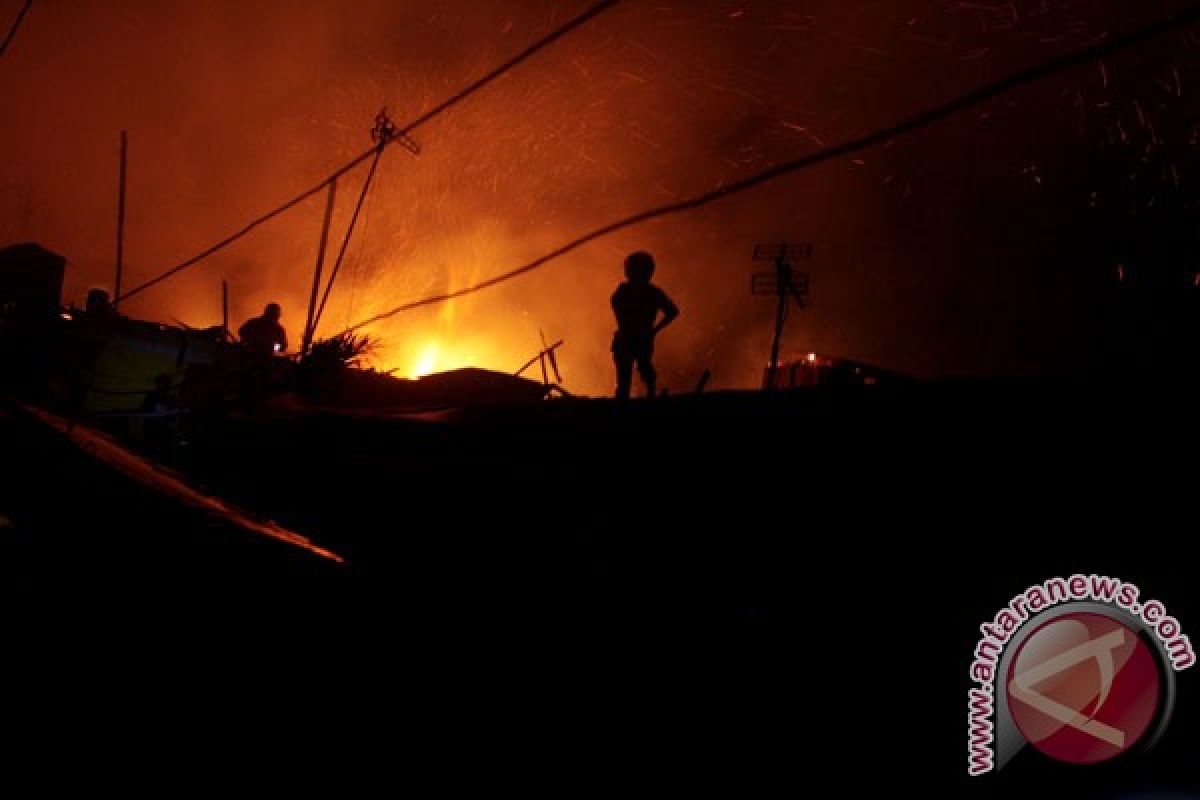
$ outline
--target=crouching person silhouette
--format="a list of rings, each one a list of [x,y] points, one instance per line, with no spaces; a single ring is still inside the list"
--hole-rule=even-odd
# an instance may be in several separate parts
[[[618,287],[610,300],[617,322],[617,330],[613,338],[612,349],[617,379],[616,398],[628,399],[630,395],[633,369],[635,364],[645,386],[648,398],[656,395],[656,372],[652,362],[655,336],[678,317],[680,311],[663,290],[651,282],[655,269],[655,261],[649,253],[638,251],[627,257],[624,267],[627,280]]]

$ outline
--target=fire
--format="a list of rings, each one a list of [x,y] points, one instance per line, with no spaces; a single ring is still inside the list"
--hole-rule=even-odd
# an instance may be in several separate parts
[[[506,365],[513,358],[505,358],[487,348],[474,346],[471,342],[445,338],[431,338],[406,353],[401,354],[385,366],[395,369],[396,373],[412,379],[468,367],[488,368],[504,371],[512,368]]]
[[[453,300],[444,304],[423,319],[389,321],[368,332],[379,339],[380,347],[372,353],[370,367],[410,379],[466,368],[478,368],[511,374],[539,351],[543,337],[538,326],[526,318],[526,314],[503,307],[496,309],[484,304],[464,308],[463,300]],[[475,279],[474,272],[457,278],[468,281]]]
[[[408,375],[414,379],[428,375],[438,371],[439,357],[442,348],[434,341],[427,344],[419,350],[416,358],[413,362]]]

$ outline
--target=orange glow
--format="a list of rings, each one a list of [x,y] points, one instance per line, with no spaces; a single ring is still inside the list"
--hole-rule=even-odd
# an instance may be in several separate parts
[[[319,340],[397,307],[453,295],[551,255],[591,230],[724,187],[747,186],[720,201],[617,230],[454,304],[430,301],[362,329],[380,349],[363,363],[403,377],[467,365],[511,373],[540,350],[540,336],[567,343],[555,357],[572,394],[609,395],[614,389],[612,296],[629,253],[646,249],[657,258],[655,280],[681,308],[683,317],[657,340],[655,362],[663,389],[691,391],[706,370],[713,388],[758,387],[776,307],[747,288],[756,243],[819,238],[813,306],[793,316],[781,347],[806,357],[803,345],[929,376],[1010,370],[1033,374],[1081,357],[1103,336],[1063,336],[1107,321],[1091,313],[1091,295],[1046,293],[1045,277],[1055,258],[1053,226],[1007,237],[992,204],[956,202],[964,158],[986,194],[1015,198],[1039,218],[1105,219],[1061,192],[1035,193],[1011,174],[1022,169],[1025,137],[1047,136],[1043,156],[1062,156],[1060,187],[1107,208],[1129,175],[1156,176],[1134,152],[1157,135],[1155,162],[1188,145],[1187,110],[1154,113],[1158,133],[1131,128],[1130,164],[1092,174],[1078,165],[1117,157],[1108,126],[1129,122],[1133,97],[1160,96],[1153,65],[1128,71],[1121,83],[1079,83],[1088,107],[1112,102],[1111,111],[1087,111],[1087,124],[1029,127],[1027,121],[1062,110],[1054,92],[1021,92],[1022,113],[990,117],[987,157],[919,135],[911,145],[862,156],[882,181],[834,166],[781,181],[758,181],[777,166],[859,137],[988,81],[1054,58],[1061,48],[1103,37],[1115,23],[1064,2],[1019,33],[992,32],[992,3],[891,2],[887,13],[851,14],[845,2],[621,3],[433,117],[426,116],[595,2],[468,3],[464,14],[437,0],[346,3],[316,0],[299,3],[163,3],[63,3],[40,4],[0,70],[0,95],[14,112],[0,132],[0,243],[38,240],[70,259],[63,297],[80,302],[92,286],[112,289],[112,231],[120,130],[130,131],[127,290],[201,254],[282,203],[291,210],[119,307],[129,317],[208,328],[222,323],[224,281],[231,330],[278,301],[293,349],[303,340],[327,193],[320,191],[292,207],[289,201],[371,146],[375,117],[386,105],[398,126],[429,119],[411,131],[420,153],[395,145],[383,155],[347,243],[371,159],[339,177],[322,281],[341,263],[316,335]],[[939,93],[929,80],[894,81],[894,62],[935,78],[966,63],[985,71]],[[979,316],[967,335],[946,337],[932,320]],[[912,173],[907,164],[933,159],[947,166],[936,174]],[[1119,277],[1137,281],[1137,251]],[[963,259],[971,259],[978,280],[962,280]],[[916,213],[924,204],[945,208],[947,217]]]
[[[438,358],[440,354],[440,348],[437,342],[431,342],[423,347],[420,351],[409,372],[409,377],[414,378],[422,377],[433,373],[437,371]]]
[[[468,367],[474,367],[506,372],[514,370],[524,357],[514,352],[509,353],[497,342],[477,338],[463,337],[450,330],[440,335],[431,336],[425,333],[414,340],[412,346],[385,347],[373,363],[376,368],[394,372],[397,376],[412,379]],[[530,345],[531,354],[535,348]]]
[[[104,49],[67,47],[41,55],[23,71],[0,70],[0,86],[29,114],[0,137],[21,168],[1,178],[0,218],[13,222],[13,240],[41,236],[77,263],[97,266],[67,272],[67,298],[82,298],[89,287],[111,283],[109,241],[93,232],[112,224],[93,199],[112,195],[112,159],[81,160],[86,176],[57,169],[62,147],[48,147],[41,132],[68,129],[39,97],[70,96],[97,130],[144,129],[131,144],[132,169],[152,178],[130,181],[131,208],[154,209],[155,222],[132,216],[128,233],[138,252],[124,278],[127,289],[196,254],[369,147],[371,125],[384,104],[402,126],[563,21],[555,4],[518,4],[525,12],[483,2],[466,15],[444,15],[444,3],[418,0],[346,16],[337,4],[322,0],[297,13],[248,11],[246,17],[196,13],[183,20],[154,3],[130,13],[149,46],[113,63]],[[421,131],[419,156],[395,146],[381,159],[316,335],[318,341],[406,302],[455,294],[554,251],[596,226],[737,178],[752,167],[712,154],[713,137],[742,116],[749,95],[789,97],[794,82],[775,57],[746,70],[754,86],[713,89],[705,75],[715,48],[729,44],[724,24],[710,25],[685,49],[660,11],[643,10],[637,46],[608,47],[604,25],[588,25]],[[467,367],[512,373],[549,342],[566,342],[556,355],[563,383],[574,394],[608,395],[614,383],[611,343],[615,322],[609,302],[629,252],[649,249],[659,262],[655,280],[682,307],[685,316],[658,340],[656,362],[664,389],[690,388],[705,369],[713,368],[715,385],[757,385],[761,330],[769,324],[771,310],[741,290],[750,236],[723,210],[698,222],[689,217],[600,239],[524,276],[454,300],[421,306],[362,328],[376,346],[363,365],[408,378]],[[222,322],[222,280],[228,283],[229,326],[234,331],[273,301],[283,307],[282,322],[294,344],[302,340],[326,196],[320,192],[245,239],[120,306],[132,318],[183,322],[202,329]],[[338,255],[370,167],[365,163],[340,178],[330,227],[327,263]],[[751,131],[728,150],[755,149],[754,161],[781,161],[816,133],[760,137]],[[177,105],[180,87],[188,87],[196,111],[174,129],[157,110]],[[247,33],[268,18],[286,32],[268,49]],[[267,100],[282,91],[304,99],[302,106],[277,113]],[[791,209],[755,226],[790,231]],[[62,23],[87,29],[93,21],[78,11]],[[41,207],[62,225],[36,229]],[[360,33],[364,49],[344,50],[343,39]],[[198,59],[176,59],[179,47],[197,48]],[[745,199],[759,216],[759,194]],[[536,363],[524,376],[541,380]]]
[[[530,302],[524,286],[516,286],[515,291],[453,299],[409,315],[401,315],[371,325],[364,331],[377,339],[378,348],[371,353],[370,366],[409,379],[466,368],[478,368],[511,374],[542,348],[541,330],[548,339],[567,338],[562,334],[583,317],[561,291],[547,293],[544,303]],[[450,293],[477,282],[499,265],[520,260],[519,245],[511,233],[488,225],[480,225],[431,243],[431,261],[445,265],[439,289]],[[345,318],[369,316],[373,311],[385,309],[397,296],[418,295],[424,290],[409,282],[422,277],[422,260],[414,254],[382,252],[377,279],[364,286],[361,295],[369,299]],[[599,387],[607,385],[608,359],[595,359],[589,371],[571,370],[573,351],[558,354],[565,381],[578,380],[582,373]],[[607,282],[617,278],[605,275],[606,283],[593,292],[598,301],[587,303],[593,321],[598,316],[608,328]],[[605,333],[594,338],[605,342]]]

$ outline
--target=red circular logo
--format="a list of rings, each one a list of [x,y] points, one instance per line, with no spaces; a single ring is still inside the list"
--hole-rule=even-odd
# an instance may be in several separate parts
[[[1100,613],[1069,613],[1042,624],[1022,643],[1009,668],[1007,691],[1012,718],[1026,740],[1049,757],[1069,763],[1092,764],[1113,758],[1136,746],[1156,719],[1160,701],[1160,676],[1157,658],[1135,632],[1115,619]]]

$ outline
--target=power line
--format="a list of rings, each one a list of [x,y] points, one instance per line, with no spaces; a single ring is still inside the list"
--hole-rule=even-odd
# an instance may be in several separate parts
[[[531,272],[596,240],[647,221],[692,210],[816,165],[858,152],[944,120],[975,105],[1016,88],[1182,28],[1200,21],[1200,5],[1190,10],[1105,42],[1021,71],[989,84],[957,99],[924,111],[891,126],[852,140],[820,150],[711,191],[686,200],[645,210],[593,230],[532,261],[469,287],[413,301],[373,316],[349,327],[343,332],[351,332],[401,313],[479,292]]]
[[[374,196],[369,194],[363,216],[363,226],[362,233],[359,238],[359,246],[357,254],[353,258],[351,263],[350,286],[350,291],[346,310],[344,315],[343,324],[348,324],[353,312],[355,296],[357,288],[359,269],[368,236],[369,227],[373,205]]]
[[[362,187],[335,263],[325,288],[312,325],[313,336],[318,327],[326,305],[340,270],[357,223],[369,193],[383,153],[382,148],[376,152]],[[381,143],[392,135],[390,131],[391,124],[385,111],[381,111],[377,119],[377,127]]]
[[[256,228],[293,208],[314,195],[324,190],[329,183],[340,178],[396,141],[403,141],[406,136],[464,100],[537,53],[617,4],[620,0],[602,0],[581,14],[532,44],[461,90],[399,129],[394,137],[383,141],[356,157],[320,182],[284,203],[250,222],[242,228],[196,255],[168,269],[156,277],[130,290],[118,299],[125,300],[150,288],[187,269],[244,237]]]
[[[156,277],[132,289],[121,296],[120,300],[124,301],[170,278],[239,240],[258,227],[300,204],[305,200],[322,191],[332,182],[349,172],[372,156],[385,145],[379,145],[363,153],[334,173],[301,194],[252,221],[239,230],[196,255],[167,270]]]
[[[26,0],[26,1],[16,17],[3,41],[0,45],[0,56],[3,56],[14,38],[24,19],[33,4],[33,0]]]

